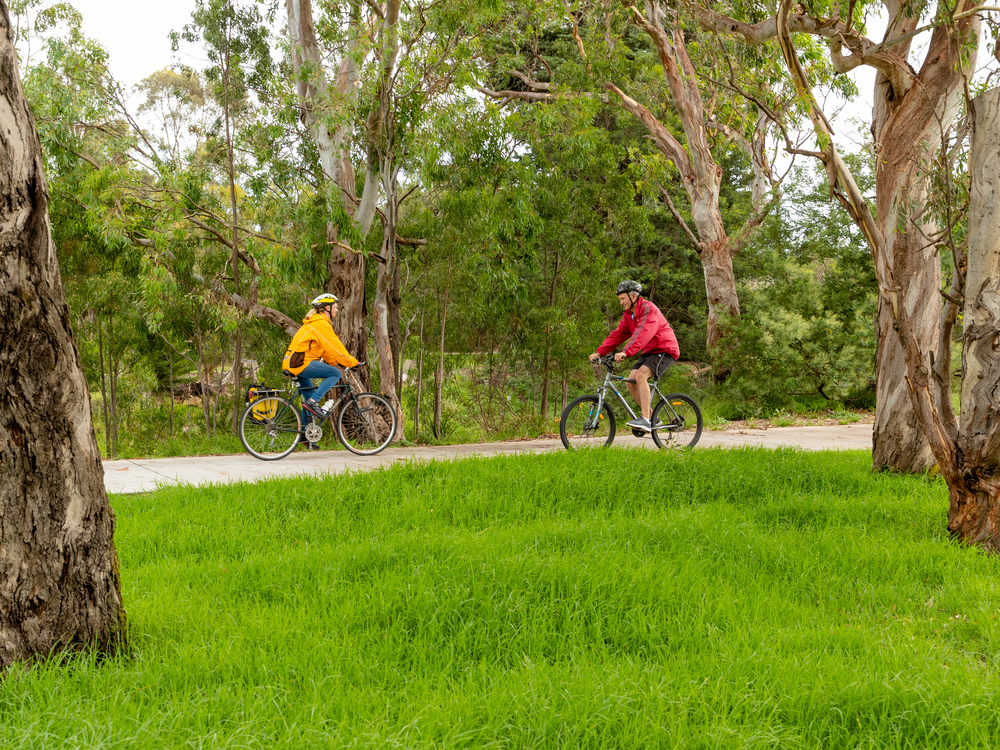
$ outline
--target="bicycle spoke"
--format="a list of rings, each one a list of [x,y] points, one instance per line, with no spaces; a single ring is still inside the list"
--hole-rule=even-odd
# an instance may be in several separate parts
[[[387,399],[377,394],[363,393],[346,402],[338,415],[336,427],[338,438],[350,450],[361,455],[371,455],[380,451],[386,447],[395,435],[396,425],[395,413]]]
[[[252,455],[263,460],[274,460],[284,457],[293,450],[298,442],[301,426],[298,414],[292,405],[280,397],[266,397],[252,402],[245,410],[240,420],[239,437],[245,449]]]
[[[599,407],[598,399],[593,396],[584,396],[575,400],[568,405],[560,420],[560,437],[566,449],[576,449],[600,447],[610,444],[614,437],[615,425],[614,417],[606,403]]]

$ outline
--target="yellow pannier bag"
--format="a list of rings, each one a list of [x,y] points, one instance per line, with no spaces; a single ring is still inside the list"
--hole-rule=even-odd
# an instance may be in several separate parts
[[[255,384],[249,387],[246,398],[247,407],[269,396],[278,396],[278,390]],[[275,415],[277,410],[278,402],[274,401],[270,401],[265,403],[259,403],[251,409],[251,413],[254,418],[261,420],[265,420],[272,419]]]

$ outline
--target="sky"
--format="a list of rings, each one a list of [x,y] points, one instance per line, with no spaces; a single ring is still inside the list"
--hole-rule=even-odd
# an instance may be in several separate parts
[[[168,34],[174,30],[180,31],[190,19],[195,6],[194,0],[157,0],[153,1],[119,0],[70,0],[71,4],[82,14],[85,34],[99,42],[109,51],[111,72],[118,81],[130,87],[152,73],[169,65],[174,58]],[[194,58],[187,52],[179,61],[194,67],[203,67],[205,63]]]

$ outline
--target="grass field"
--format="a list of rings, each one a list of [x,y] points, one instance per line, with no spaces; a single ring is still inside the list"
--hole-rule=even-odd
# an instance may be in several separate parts
[[[918,478],[870,474],[868,454],[749,450],[700,450],[680,455],[620,450],[482,459],[397,467],[348,477],[293,480],[114,497],[124,591],[132,628],[133,654],[102,663],[83,657],[10,674],[0,682],[0,744],[5,748],[311,748],[315,747],[496,748],[986,748],[1000,741],[999,561],[949,541],[945,528],[946,489]]]

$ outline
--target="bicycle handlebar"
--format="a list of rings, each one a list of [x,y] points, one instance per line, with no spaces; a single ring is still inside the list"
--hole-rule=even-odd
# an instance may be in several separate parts
[[[595,359],[591,361],[591,364],[596,363],[600,364],[604,366],[610,370],[613,370],[614,365],[616,364],[615,359],[614,353],[607,355],[603,356],[599,356]]]

